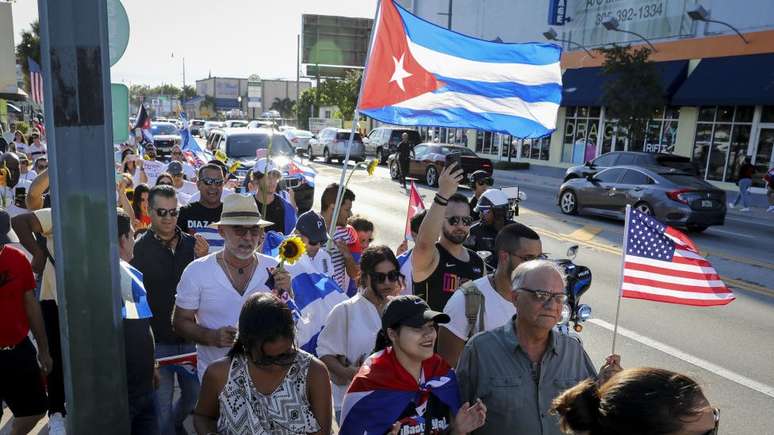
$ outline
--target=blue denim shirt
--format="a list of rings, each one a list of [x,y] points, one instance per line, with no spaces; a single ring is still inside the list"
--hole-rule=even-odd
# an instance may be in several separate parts
[[[557,418],[549,413],[552,400],[565,390],[588,378],[596,378],[597,373],[589,357],[578,340],[551,331],[548,346],[544,354],[538,371],[536,373],[526,352],[519,343],[516,334],[515,319],[496,329],[478,334],[469,340],[464,349],[456,370],[460,386],[462,400],[472,403],[479,397],[487,407],[486,425],[473,433],[477,435],[514,434],[537,435],[562,435]],[[533,373],[540,376],[536,381]]]

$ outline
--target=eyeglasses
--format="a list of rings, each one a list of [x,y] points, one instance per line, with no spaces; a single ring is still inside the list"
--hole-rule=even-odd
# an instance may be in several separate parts
[[[533,289],[523,288],[523,287],[517,289],[522,290],[531,293],[534,298],[538,301],[545,305],[552,300],[562,305],[566,302],[568,298],[567,294],[563,293],[554,293],[549,291]]]
[[[220,186],[224,184],[224,179],[222,178],[216,178],[204,177],[200,179],[201,182],[207,186],[216,185],[216,186]]]
[[[160,217],[166,217],[168,216],[173,217],[177,217],[180,211],[176,208],[167,209],[161,208],[157,208],[153,210],[155,211],[155,213]]]
[[[714,428],[709,431],[704,434],[706,435],[718,435],[719,431],[719,426],[720,412],[719,408],[713,408],[714,426]]]
[[[386,273],[376,272],[372,272],[371,275],[376,281],[378,283],[384,283],[388,278],[390,282],[396,282],[400,279],[404,278],[403,274],[402,274],[397,270],[393,270]]]
[[[251,227],[243,226],[231,226],[231,230],[235,233],[234,234],[240,237],[244,237],[249,230],[251,236],[256,237],[263,233],[263,227],[257,226],[249,226]]]
[[[467,216],[451,216],[446,218],[447,222],[451,225],[453,226],[457,225],[461,222],[463,226],[471,226],[474,221],[473,217]]]
[[[488,186],[492,186],[493,184],[493,179],[489,178],[485,179],[479,180],[475,183],[479,186],[488,185]]]
[[[298,352],[296,349],[292,349],[276,356],[270,356],[262,355],[257,358],[253,359],[253,363],[257,366],[269,366],[274,365],[286,367],[291,365],[295,362]]]
[[[523,256],[512,252],[509,252],[510,255],[517,257],[523,261],[521,262],[526,262],[534,260],[544,260],[548,258],[546,254],[540,254],[536,256],[530,255]]]

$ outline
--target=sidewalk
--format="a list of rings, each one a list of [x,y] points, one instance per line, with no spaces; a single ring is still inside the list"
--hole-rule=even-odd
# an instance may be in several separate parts
[[[564,177],[565,169],[541,166],[532,166],[527,170],[494,170],[494,177],[499,184],[517,184],[540,189],[556,195]],[[740,207],[727,209],[727,216],[732,217],[736,220],[747,221],[751,223],[759,223],[763,220],[774,223],[774,213],[766,213],[768,205],[766,196],[762,194],[750,194],[752,206],[750,212],[740,212]],[[727,201],[732,201],[736,198],[737,190],[726,190]]]

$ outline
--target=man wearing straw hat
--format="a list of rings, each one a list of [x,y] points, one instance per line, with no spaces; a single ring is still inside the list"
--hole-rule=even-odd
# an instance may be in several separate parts
[[[282,268],[277,268],[278,263],[274,258],[258,253],[257,249],[264,239],[264,228],[273,224],[263,219],[252,196],[239,194],[234,194],[225,198],[220,220],[212,224],[224,239],[224,249],[194,261],[184,271],[177,289],[176,304],[173,314],[173,327],[178,335],[197,343],[197,367],[200,380],[210,363],[224,356],[234,343],[236,334],[239,314],[244,301],[253,293],[260,292],[291,293],[291,275]]]

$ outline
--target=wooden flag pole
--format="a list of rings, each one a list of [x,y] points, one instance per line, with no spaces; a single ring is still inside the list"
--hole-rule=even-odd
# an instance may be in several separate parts
[[[355,131],[359,120],[359,112],[358,108],[360,99],[362,94],[368,69],[368,65],[371,49],[373,45],[377,28],[379,23],[381,0],[377,0],[376,11],[367,52],[366,62],[361,80],[360,88],[352,122],[352,126],[344,160],[342,163],[342,170],[334,210],[331,221],[329,224],[329,236],[327,246],[328,250],[332,249],[336,226],[337,221],[343,199],[345,178],[348,168],[350,153],[354,138]]]
[[[622,296],[622,290],[624,275],[624,271],[625,257],[627,252],[628,238],[630,219],[631,205],[627,205],[626,210],[625,226],[623,236],[623,244],[621,266],[621,270],[619,291],[614,326],[612,344],[612,349],[611,354],[615,354],[616,343]]]

